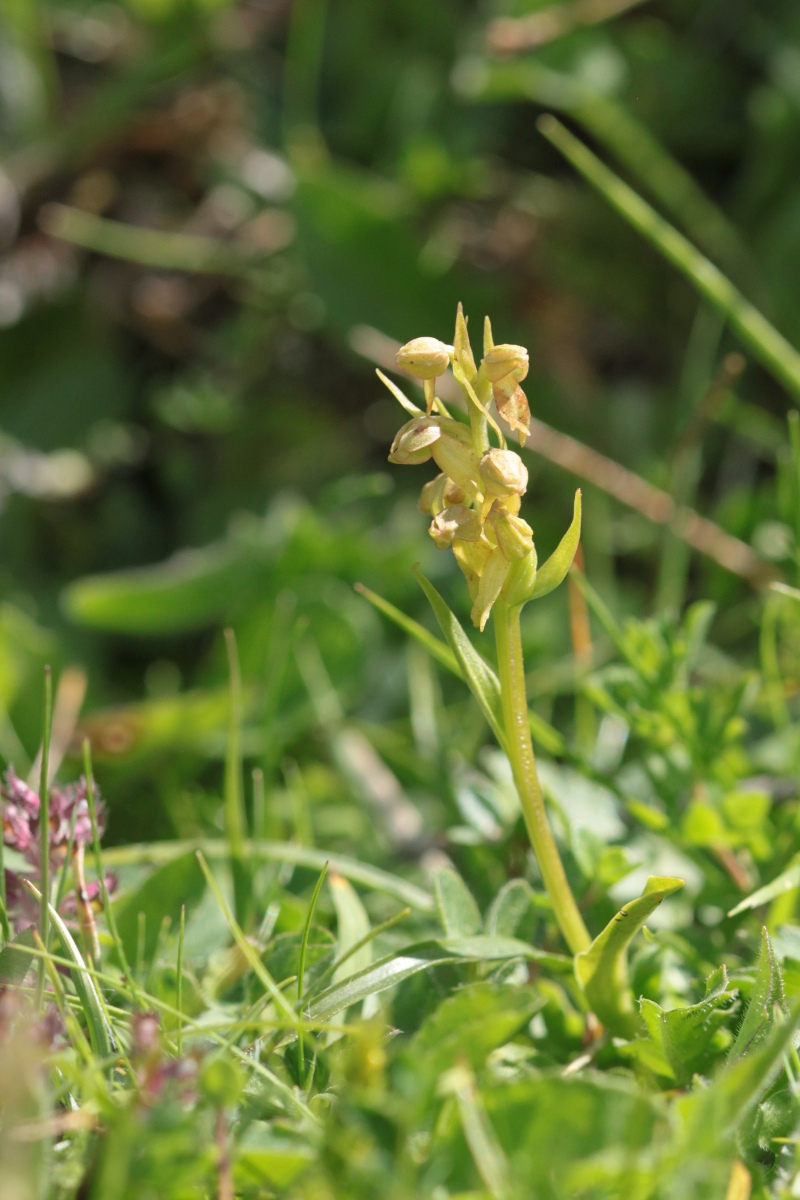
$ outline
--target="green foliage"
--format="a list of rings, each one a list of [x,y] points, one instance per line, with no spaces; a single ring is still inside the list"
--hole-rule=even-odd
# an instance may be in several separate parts
[[[0,763],[39,788],[43,666],[52,664],[55,702],[49,772],[66,782],[94,764],[109,818],[102,858],[53,853],[47,948],[35,932],[42,863],[24,854],[4,799],[0,971],[0,1190],[25,1200],[176,1197],[452,1200],[787,1200],[798,1193],[800,779],[800,424],[790,410],[799,389],[798,14],[787,0],[758,5],[478,4],[304,0],[281,6],[196,0],[24,1],[0,6],[0,541]],[[468,394],[439,389],[449,414],[508,437],[479,364],[477,322],[490,310],[524,382],[535,421],[521,457],[530,487],[509,540],[557,549],[509,600],[544,599],[524,611],[515,706],[508,706],[508,662],[464,625],[470,609],[450,560],[423,544],[414,484],[385,463],[397,416],[372,369],[392,370],[396,343],[423,331],[448,340],[458,300],[454,376]],[[517,791],[520,762],[508,734],[531,731],[564,880],[592,945],[567,957],[551,882],[532,853]]]

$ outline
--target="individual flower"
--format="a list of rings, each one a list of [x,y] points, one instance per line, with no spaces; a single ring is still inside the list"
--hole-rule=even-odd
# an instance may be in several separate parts
[[[435,516],[429,528],[429,532],[437,547],[442,549],[451,545],[455,539],[471,542],[478,542],[482,535],[482,524],[478,513],[463,505],[456,505],[443,510]]]
[[[499,547],[508,561],[513,562],[524,558],[534,550],[532,529],[524,520],[508,511],[497,499],[490,509],[487,519],[494,532]]]
[[[41,806],[39,796],[15,774],[13,767],[8,768],[0,785],[2,801],[3,844],[20,851],[31,865],[38,866],[40,850],[39,814]],[[85,777],[81,777],[76,783],[51,788],[49,799],[49,839],[51,856],[54,862],[63,861],[72,829],[73,847],[89,844],[93,838]],[[98,831],[101,835],[105,827],[105,808],[95,788]]]
[[[481,370],[485,378],[491,383],[493,396],[499,413],[518,434],[520,445],[524,445],[529,433],[530,413],[527,397],[519,385],[528,374],[529,364],[528,352],[524,347],[511,344],[500,344],[489,349],[481,362]]]
[[[444,374],[450,365],[453,348],[432,337],[418,337],[407,343],[397,352],[396,363],[414,377],[423,381],[427,415],[431,414],[435,398],[435,379]]]
[[[466,497],[464,490],[460,487],[444,473],[441,473],[424,485],[418,503],[418,509],[423,513],[433,516],[450,506],[462,504]]]
[[[480,476],[486,495],[496,497],[505,497],[525,494],[528,482],[528,471],[519,455],[513,451],[493,448],[482,456],[479,466]]]

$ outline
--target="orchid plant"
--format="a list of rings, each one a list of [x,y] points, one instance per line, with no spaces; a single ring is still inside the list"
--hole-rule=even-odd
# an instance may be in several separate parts
[[[513,344],[495,344],[489,319],[485,320],[482,360],[476,364],[469,338],[466,318],[459,304],[452,345],[431,337],[417,337],[400,348],[396,364],[422,383],[426,409],[420,408],[380,371],[379,376],[410,416],[393,440],[389,461],[399,465],[418,465],[433,461],[441,473],[423,486],[418,507],[431,519],[429,533],[438,548],[450,548],[470,590],[472,624],[483,633],[491,617],[494,624],[498,670],[497,675],[476,651],[453,614],[427,579],[417,572],[463,676],[471,688],[510,763],[527,831],[556,921],[575,958],[575,975],[593,1011],[611,1029],[627,1033],[635,1022],[633,998],[627,983],[626,950],[632,937],[663,898],[682,885],[679,879],[651,877],[642,896],[625,907],[593,942],[572,891],[549,823],[531,737],[520,624],[523,606],[557,588],[570,569],[579,543],[581,524],[581,492],[575,492],[573,521],[553,554],[539,567],[532,529],[520,512],[528,481],[528,470],[490,410],[491,402],[522,448],[529,434],[530,414],[527,398],[521,386],[530,368],[527,348]],[[437,394],[437,381],[450,369],[463,395],[467,421],[453,417]]]

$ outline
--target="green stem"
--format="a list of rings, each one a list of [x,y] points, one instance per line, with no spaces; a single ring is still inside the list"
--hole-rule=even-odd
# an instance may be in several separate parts
[[[591,940],[571,891],[547,817],[530,734],[520,627],[520,606],[512,608],[499,601],[494,607],[494,616],[506,746],[528,833],[555,916],[564,937],[573,953],[577,954],[590,946]]]

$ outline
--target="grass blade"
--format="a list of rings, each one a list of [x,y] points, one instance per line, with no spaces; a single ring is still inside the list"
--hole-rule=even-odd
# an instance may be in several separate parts
[[[91,976],[74,940],[62,919],[52,905],[48,905],[50,922],[55,929],[63,945],[66,958],[70,960],[73,982],[84,1012],[94,1053],[105,1059],[113,1056],[117,1050],[115,1038],[105,1016],[100,998]],[[24,885],[37,900],[41,901],[43,894],[27,879]]]
[[[231,912],[209,867],[202,853],[197,850],[197,858],[206,880],[235,941],[252,970],[274,1002],[277,1009],[287,1020],[288,1025],[293,1028],[297,1026],[297,1018],[294,1010],[265,967],[257,951],[247,938]]]
[[[328,864],[326,861],[318,878],[309,904],[301,940],[299,959],[297,984],[298,994],[298,1005],[302,1004],[304,992],[305,968],[308,943],[313,917],[322,886],[328,871]],[[300,1079],[305,1081],[305,1033],[298,1032],[298,1054]]]
[[[44,718],[39,785],[40,808],[39,813],[40,839],[40,936],[46,951],[49,947],[49,924],[51,883],[50,878],[50,836],[49,799],[49,756],[52,727],[52,668],[47,664],[44,671]],[[39,965],[37,980],[36,1007],[40,1009],[43,999],[45,966],[42,960]]]
[[[540,131],[634,228],[686,277],[712,306],[725,316],[731,326],[759,361],[787,390],[795,402],[800,406],[800,354],[787,340],[731,282],[680,233],[663,218],[640,196],[617,176],[580,141],[552,116],[543,116],[538,123]]]
[[[447,641],[459,665],[460,672],[472,692],[501,747],[505,749],[505,734],[499,681],[494,671],[475,649],[455,615],[438,592],[417,567],[415,574],[432,607]]]
[[[243,847],[250,862],[272,861],[320,870],[327,860],[331,868],[356,884],[393,897],[419,911],[432,913],[435,907],[433,898],[430,893],[386,871],[363,863],[344,855],[328,854],[310,847],[288,842],[263,841],[259,842],[248,840]],[[225,840],[204,839],[196,841],[170,841],[115,847],[106,852],[106,862],[115,866],[147,864],[161,865],[191,851],[201,851],[205,858],[216,861],[229,858],[229,846]]]
[[[393,605],[360,583],[355,583],[355,590],[406,633],[420,643],[441,666],[460,678],[465,678],[455,655],[448,645]]]
[[[242,776],[241,732],[243,715],[241,674],[234,630],[229,628],[224,631],[229,671],[230,703],[224,791],[225,829],[230,845],[231,861],[234,889],[234,904],[237,921],[242,928],[247,928],[251,897],[251,883],[243,848],[246,832]]]

